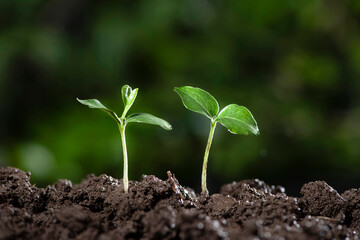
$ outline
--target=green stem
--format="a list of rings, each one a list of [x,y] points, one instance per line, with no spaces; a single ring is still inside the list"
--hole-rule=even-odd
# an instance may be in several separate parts
[[[205,194],[207,197],[209,193],[208,193],[206,180],[207,174],[207,168],[208,158],[212,141],[214,133],[216,126],[216,122],[213,122],[212,120],[210,127],[210,131],[206,148],[203,162],[202,173],[202,177],[201,181],[202,185],[202,194]]]
[[[128,193],[128,160],[126,143],[125,132],[125,126],[122,122],[119,128],[121,136],[123,151],[123,160],[124,164],[123,169],[123,178],[124,192],[127,193]]]

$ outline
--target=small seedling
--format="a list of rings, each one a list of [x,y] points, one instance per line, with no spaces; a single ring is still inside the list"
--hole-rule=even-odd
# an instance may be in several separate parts
[[[185,107],[190,110],[206,116],[211,120],[210,127],[210,131],[206,148],[203,162],[201,183],[202,185],[202,194],[208,195],[206,180],[206,175],[208,158],[211,145],[215,129],[218,122],[228,129],[231,133],[248,135],[250,133],[257,135],[260,133],[256,121],[249,110],[245,107],[234,104],[227,105],[219,113],[219,105],[215,98],[210,94],[202,89],[188,86],[174,88],[174,91],[179,94]]]
[[[124,105],[124,109],[121,118],[113,111],[104,106],[99,100],[95,99],[91,99],[81,100],[77,98],[79,102],[91,108],[99,109],[105,112],[111,116],[117,123],[120,131],[122,143],[124,167],[123,168],[123,178],[124,192],[128,194],[128,159],[125,134],[125,129],[128,123],[136,122],[139,123],[145,123],[150,124],[157,125],[161,127],[166,130],[171,130],[172,128],[170,124],[166,121],[155,116],[147,113],[135,113],[130,115],[126,117],[127,113],[133,104],[137,95],[138,88],[132,89],[129,85],[124,85],[121,90],[122,94],[122,98]]]

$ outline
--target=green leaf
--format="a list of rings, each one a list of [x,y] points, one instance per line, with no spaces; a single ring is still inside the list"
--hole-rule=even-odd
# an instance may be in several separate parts
[[[238,134],[243,134],[247,135],[251,133],[255,135],[259,135],[260,134],[258,126],[256,121],[249,110],[246,107],[240,106],[236,104],[230,104],[221,110],[218,116],[215,120],[220,123],[228,129],[231,133]]]
[[[133,90],[132,89],[129,85],[124,85],[122,88],[121,93],[122,91],[122,98],[124,105],[124,110],[122,116],[123,117],[125,117],[126,114],[133,104],[136,98],[138,92],[138,88],[137,88]]]
[[[160,126],[161,127],[166,130],[171,130],[172,128],[172,126],[166,121],[153,115],[146,113],[137,113],[129,116],[126,120],[127,123],[134,122],[151,124]]]
[[[77,97],[77,101],[78,101],[82,104],[94,109],[99,109],[107,113],[116,120],[118,124],[120,124],[120,120],[114,111],[111,110],[104,106],[99,100],[95,99],[90,99],[82,100],[78,98]]]
[[[182,100],[185,107],[190,110],[204,115],[210,118],[210,119],[216,117],[219,111],[219,107],[218,103],[214,97],[210,94],[202,89],[189,86],[186,86],[182,87],[174,88],[174,91],[179,94]]]

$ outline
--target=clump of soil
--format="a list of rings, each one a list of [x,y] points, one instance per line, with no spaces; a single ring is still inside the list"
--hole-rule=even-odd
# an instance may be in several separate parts
[[[207,198],[196,196],[194,192],[181,186],[173,174],[168,171],[168,179],[164,181],[154,176],[144,176],[138,181],[129,182],[129,194],[124,194],[122,181],[103,174],[99,176],[90,175],[78,185],[73,185],[69,180],[60,180],[54,184],[45,188],[38,188],[30,183],[30,174],[14,168],[0,168],[0,239],[98,239],[102,240],[121,239],[275,239],[359,239],[360,223],[360,189],[351,189],[340,195],[323,181],[306,183],[301,190],[303,197],[299,198],[287,196],[283,187],[271,186],[257,179],[237,182],[223,186],[219,194],[214,194]]]

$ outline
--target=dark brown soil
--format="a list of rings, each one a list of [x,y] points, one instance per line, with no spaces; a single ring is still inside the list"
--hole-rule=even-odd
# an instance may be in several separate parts
[[[301,190],[302,198],[286,196],[284,188],[277,186],[270,186],[259,180],[248,180],[225,185],[221,189],[220,194],[213,194],[208,198],[195,196],[193,190],[182,188],[171,172],[166,182],[153,176],[144,176],[139,182],[131,181],[128,195],[123,193],[122,181],[106,175],[95,176],[90,174],[81,184],[73,186],[69,180],[60,180],[56,183],[45,188],[38,188],[29,182],[30,174],[14,168],[0,168],[0,239],[98,239],[102,240],[119,239],[273,239],[281,240],[292,239],[359,239],[360,223],[360,189],[351,189],[340,195],[333,188],[321,181],[306,183]]]

